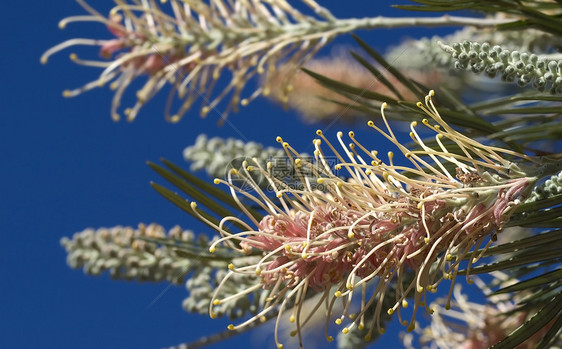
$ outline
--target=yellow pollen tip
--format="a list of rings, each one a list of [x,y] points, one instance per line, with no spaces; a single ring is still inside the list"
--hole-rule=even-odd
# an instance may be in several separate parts
[[[331,336],[329,336],[326,338],[328,342],[332,342],[333,341],[333,337]]]
[[[387,102],[383,102],[381,106],[382,110],[383,109],[387,108],[388,105]]]
[[[292,249],[290,245],[286,245],[285,248],[286,251],[290,252]]]
[[[230,263],[228,266],[229,271],[230,270],[234,270],[235,268],[234,264]]]
[[[470,285],[472,285],[474,281],[471,279],[467,279],[467,283]]]
[[[221,301],[217,299],[213,301],[213,305],[218,305],[222,302]]]
[[[418,286],[416,289],[418,293],[422,293],[424,290],[424,288],[422,286]]]
[[[231,324],[227,326],[228,330],[234,330],[234,326],[235,325]]]
[[[210,318],[213,319],[215,319],[217,317],[216,313],[212,312],[210,314]]]
[[[402,306],[403,308],[407,308],[408,306],[408,302],[405,300],[402,301]]]
[[[283,344],[279,344],[281,343],[277,344],[277,349],[283,349]]]
[[[428,119],[424,119],[426,118],[422,119],[422,123],[425,125],[429,125],[429,123]]]
[[[373,127],[374,126],[374,122],[370,120],[370,121],[367,122],[367,124],[369,127]]]
[[[298,158],[299,159],[295,159],[295,164],[296,166],[300,166],[302,163],[302,159]]]
[[[206,107],[201,108],[201,116],[204,117],[209,113],[210,109],[208,106],[204,106]]]
[[[335,322],[337,325],[341,325],[342,321],[339,317],[338,319],[335,320]]]
[[[220,184],[220,179],[216,178],[215,178],[213,182],[214,182],[215,186],[216,185]]]
[[[358,326],[358,330],[362,331],[364,328],[364,324],[359,324]]]
[[[211,253],[214,253],[216,250],[214,246],[212,246],[209,248],[209,252]]]
[[[317,181],[318,184],[323,184],[325,180],[322,178],[318,178]]]
[[[342,137],[343,136],[343,132],[339,131],[338,133],[337,131],[337,137]]]
[[[279,136],[277,136],[276,139],[276,141],[280,143],[283,142],[282,138]]]
[[[349,329],[347,327],[343,329],[342,332],[344,334],[348,334],[349,333]]]
[[[310,256],[306,253],[302,253],[301,256],[302,259],[306,259]]]
[[[372,335],[368,334],[366,336],[365,334],[364,340],[368,342],[371,340],[371,336]]]
[[[351,131],[348,133],[349,137],[353,138],[355,135],[356,134],[352,131]]]
[[[262,271],[262,269],[261,268],[257,268],[256,271],[256,275],[260,275]]]
[[[247,106],[249,104],[249,100],[247,99],[242,99],[240,103],[242,106]]]
[[[424,241],[427,245],[429,243],[430,239],[426,237],[425,239],[424,237]]]
[[[262,68],[264,67],[259,66],[257,70],[258,74],[262,74],[266,71]]]
[[[346,283],[346,287],[348,290],[352,290],[353,289],[353,285],[348,283],[347,285]]]
[[[379,330],[379,334],[383,335],[385,333],[385,329],[384,328],[380,328]]]
[[[78,57],[75,53],[71,53],[69,56],[70,60],[75,61],[79,58]]]
[[[392,315],[394,313],[394,309],[390,308],[387,310],[388,315]]]
[[[416,127],[417,125],[417,121],[412,121],[411,123],[411,127]]]
[[[70,97],[71,97],[71,92],[68,90],[64,90],[62,93],[63,97],[67,98]]]
[[[409,326],[407,328],[407,332],[412,332],[415,328],[415,322],[413,323]]]
[[[354,314],[349,314],[348,316],[352,321],[354,319],[356,315]]]
[[[284,143],[282,144],[284,148],[288,148],[289,146],[290,145],[286,142],[282,142]]]
[[[453,255],[449,254],[446,256],[446,260],[448,261],[452,261],[454,259]]]
[[[354,239],[355,234],[353,232],[349,232],[348,234],[348,238],[352,239],[353,237]]]
[[[260,322],[263,323],[267,321],[266,317],[265,316],[261,316],[259,319]]]
[[[276,195],[277,198],[281,198],[283,196],[282,192],[278,192]]]
[[[431,97],[433,97],[435,95],[435,91],[434,90],[430,90],[428,95]]]
[[[195,210],[197,207],[197,203],[195,202],[191,202],[191,203],[190,205],[193,210]]]
[[[289,319],[290,322],[293,323],[295,322],[295,318],[294,315],[291,315]]]
[[[316,132],[317,135],[319,136],[323,134],[322,130],[318,129]]]
[[[271,92],[269,88],[265,87],[267,88],[264,88],[262,94],[265,96],[269,96]]]
[[[415,104],[420,108],[424,107],[423,106],[422,102],[419,102],[419,101]]]
[[[338,298],[342,296],[342,295],[341,291],[336,291],[334,294],[335,297]]]
[[[290,334],[291,337],[295,337],[297,333],[297,331],[291,331]]]
[[[239,171],[238,173],[238,170],[234,169],[231,169],[231,173],[234,175],[238,175]]]

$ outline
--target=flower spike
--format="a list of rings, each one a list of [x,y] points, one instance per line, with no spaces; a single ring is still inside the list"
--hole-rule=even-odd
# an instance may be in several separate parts
[[[274,309],[278,310],[277,328],[284,312],[290,304],[299,309],[308,296],[317,293],[325,295],[317,302],[316,308],[324,304],[329,317],[333,315],[335,299],[343,299],[344,308],[336,323],[348,322],[343,329],[345,334],[357,326],[369,326],[369,339],[375,327],[382,334],[381,315],[396,313],[410,332],[414,329],[416,314],[420,308],[428,309],[428,293],[434,293],[442,280],[450,280],[452,289],[461,261],[468,257],[468,267],[479,258],[472,251],[484,244],[487,248],[491,236],[500,232],[537,178],[526,174],[521,162],[539,166],[533,158],[501,148],[487,146],[463,135],[445,123],[433,102],[434,91],[430,91],[424,102],[417,105],[431,118],[421,122],[435,133],[438,140],[448,139],[461,150],[457,153],[450,151],[442,140],[436,150],[425,145],[415,130],[417,123],[411,123],[412,137],[420,147],[411,150],[398,141],[385,117],[386,104],[380,106],[386,132],[371,122],[367,124],[397,146],[413,167],[396,165],[391,154],[387,164],[357,141],[354,134],[350,132],[351,146],[347,147],[338,132],[338,139],[346,155],[339,154],[320,130],[316,134],[323,139],[314,141],[316,163],[307,162],[286,141],[282,144],[294,162],[297,174],[305,169],[314,170],[317,178],[325,185],[324,190],[295,190],[283,182],[277,181],[261,168],[262,174],[276,183],[276,194],[282,193],[282,205],[277,204],[257,187],[253,200],[271,208],[266,216],[253,229],[234,234],[218,230],[223,237],[220,241],[232,241],[246,251],[261,254],[261,259],[254,267],[230,272],[250,273],[259,269],[257,284],[269,292],[270,303],[260,312],[261,316]],[[336,176],[326,160],[321,144],[326,144],[341,162],[334,167],[347,170],[349,179],[345,181]],[[293,313],[295,332],[300,337],[305,320],[298,311]],[[386,294],[391,282],[397,285],[393,303],[383,309],[381,304],[389,304]],[[406,299],[414,296],[409,320],[402,320],[404,309],[409,305]],[[361,308],[353,311],[350,304],[358,291],[361,295]],[[254,317],[236,328],[240,328],[258,318]],[[231,190],[238,190],[243,191],[229,184]]]

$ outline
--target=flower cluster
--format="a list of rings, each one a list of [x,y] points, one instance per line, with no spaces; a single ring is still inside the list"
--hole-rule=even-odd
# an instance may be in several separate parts
[[[295,191],[270,175],[273,165],[245,165],[242,171],[232,171],[227,180],[216,179],[215,183],[228,185],[235,199],[242,195],[264,209],[268,214],[259,221],[248,213],[250,224],[236,217],[225,217],[217,226],[207,220],[193,203],[194,212],[221,233],[222,237],[211,245],[210,251],[223,242],[236,251],[261,254],[262,258],[256,264],[241,266],[231,264],[223,282],[238,274],[260,276],[254,285],[235,295],[220,300],[221,284],[217,289],[210,307],[210,315],[214,317],[213,307],[245,295],[257,289],[264,289],[268,296],[262,310],[242,324],[228,326],[233,330],[240,329],[272,312],[278,312],[275,339],[278,347],[283,348],[276,335],[283,313],[290,311],[290,322],[296,322],[295,335],[302,339],[301,329],[310,317],[301,312],[303,302],[312,294],[321,294],[313,312],[324,306],[328,322],[338,298],[344,302],[342,314],[336,320],[336,324],[348,323],[341,332],[348,333],[355,325],[362,329],[369,326],[365,339],[369,341],[375,328],[381,333],[380,319],[383,313],[397,313],[401,321],[410,331],[414,329],[416,314],[420,308],[427,308],[427,292],[434,292],[442,280],[455,280],[461,261],[468,259],[468,267],[479,258],[475,250],[483,244],[487,247],[509,219],[511,214],[536,178],[526,174],[514,161],[536,162],[533,158],[504,149],[484,145],[454,130],[444,122],[434,105],[431,90],[424,103],[417,104],[436,124],[424,119],[423,124],[435,132],[436,148],[427,147],[415,130],[416,122],[411,123],[411,137],[418,145],[417,149],[408,149],[397,140],[385,117],[386,103],[380,107],[387,133],[371,122],[367,123],[397,146],[413,167],[395,165],[393,153],[389,153],[389,163],[385,163],[374,150],[369,150],[356,140],[353,132],[348,133],[352,143],[345,145],[340,131],[338,140],[345,153],[345,159],[318,130],[319,139],[314,140],[316,165],[303,160],[289,144],[278,138],[297,169],[313,168],[320,183],[326,184],[324,193],[310,188]],[[276,198],[268,197],[257,187],[255,196],[232,184],[232,175],[249,176],[252,171],[259,171],[271,182]],[[321,143],[325,143],[340,160],[335,170],[346,169],[350,179],[346,181],[336,176],[326,162]],[[383,309],[386,291],[392,281],[397,286],[392,307]],[[408,307],[408,297],[414,297],[410,320],[403,319],[402,311]],[[232,221],[246,228],[240,233],[232,233],[228,227]],[[360,297],[360,310],[352,310],[352,299]],[[366,320],[365,315],[369,307],[375,307],[372,318]],[[415,275],[410,283],[403,277],[411,272]],[[456,153],[449,150],[447,142],[459,149]],[[326,326],[326,337],[329,342],[334,339],[328,335]]]
[[[177,226],[167,232],[162,226],[155,224],[139,224],[138,228],[117,226],[112,228],[88,229],[75,234],[71,239],[67,238],[61,239],[61,243],[68,253],[67,264],[74,269],[82,268],[86,274],[99,275],[108,271],[112,278],[119,279],[158,282],[166,280],[174,284],[181,284],[187,273],[198,267],[196,262],[185,258],[178,254],[174,248],[147,241],[147,239],[162,239],[167,237],[181,243],[203,246],[207,246],[208,240],[205,235],[200,235],[198,241],[192,231],[184,230]]]
[[[518,85],[522,87],[532,83],[532,87],[542,92],[548,89],[551,94],[558,94],[562,93],[562,60],[555,60],[515,50],[511,51],[504,49],[498,45],[492,46],[486,42],[481,44],[477,42],[465,41],[461,43],[455,43],[450,46],[440,43],[441,48],[455,59],[454,66],[458,69],[470,69],[476,73],[484,72],[491,77],[501,74],[502,80],[511,82],[517,79]]]
[[[107,17],[92,8],[83,0],[77,0],[90,15],[70,17],[62,20],[58,26],[63,29],[71,22],[98,22],[105,25],[114,38],[105,40],[91,39],[71,39],[53,47],[43,54],[40,62],[45,63],[52,54],[72,46],[84,45],[98,47],[102,61],[81,59],[74,52],[70,57],[75,63],[104,69],[99,78],[77,89],[64,91],[64,96],[71,97],[96,87],[111,83],[109,87],[115,91],[111,113],[114,120],[120,120],[119,109],[122,96],[133,81],[140,77],[147,77],[144,86],[136,92],[137,100],[134,106],[124,111],[129,121],[134,120],[143,105],[167,85],[172,85],[166,109],[166,118],[170,121],[178,121],[199,97],[204,102],[200,112],[204,117],[229,95],[228,108],[220,113],[224,120],[230,110],[237,110],[240,104],[244,105],[263,93],[267,94],[267,87],[256,89],[247,99],[241,96],[245,84],[253,75],[274,71],[279,61],[287,61],[297,68],[328,42],[337,31],[328,23],[334,20],[331,14],[312,0],[303,0],[319,17],[306,16],[284,0],[263,1],[234,1],[212,0],[207,2],[198,0],[182,1],[178,0],[162,1],[169,3],[169,9],[147,0],[137,1],[115,0],[116,5]],[[230,82],[215,96],[213,90],[223,71],[230,71]],[[177,111],[172,112],[175,95],[179,98]]]
[[[487,349],[502,340],[528,320],[528,312],[519,310],[517,302],[521,297],[513,299],[513,295],[504,294],[489,296],[489,303],[481,304],[470,301],[467,296],[462,293],[460,285],[455,285],[453,293],[453,301],[442,298],[431,304],[431,308],[434,312],[429,327],[416,329],[416,333],[403,335],[403,341],[406,348],[451,349],[459,348],[466,349]],[[552,324],[550,324],[540,329],[534,335],[514,348],[521,349],[535,348],[542,338],[548,331]],[[475,278],[480,289],[486,292],[491,293],[482,280]],[[555,347],[559,347],[561,340],[557,339]],[[505,280],[507,275],[498,274]],[[513,279],[508,279],[510,283],[517,282]],[[505,285],[505,281],[500,281]]]
[[[332,122],[336,118],[343,121],[352,121],[365,118],[365,112],[355,109],[358,103],[322,86],[310,76],[302,71],[293,72],[295,68],[289,65],[285,65],[270,75],[269,83],[271,92],[269,98],[290,107],[298,112],[306,122],[315,122],[319,121]],[[415,98],[414,94],[390,74],[384,74],[383,78],[395,86],[400,95],[397,95],[376,77],[372,75],[356,61],[344,55],[340,54],[332,57],[328,57],[312,59],[306,64],[306,68],[325,77],[356,87],[401,99],[408,100]],[[438,71],[420,72],[409,70],[407,75],[422,84],[430,83],[439,85],[443,77]],[[321,103],[322,99],[337,102],[335,103]]]

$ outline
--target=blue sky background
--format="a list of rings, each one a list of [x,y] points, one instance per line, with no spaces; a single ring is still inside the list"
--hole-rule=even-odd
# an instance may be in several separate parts
[[[140,223],[156,222],[168,228],[178,224],[198,233],[208,231],[159,195],[148,185],[151,180],[163,181],[144,164],[165,157],[187,168],[181,156],[182,150],[193,143],[199,133],[253,140],[276,146],[275,137],[281,135],[297,149],[307,151],[316,129],[323,125],[303,125],[293,112],[285,112],[267,100],[260,99],[229,118],[231,125],[217,127],[218,115],[211,114],[202,120],[195,109],[178,124],[167,123],[162,116],[166,96],[157,96],[144,108],[134,123],[114,123],[109,116],[111,92],[105,87],[71,99],[61,97],[63,89],[77,87],[97,76],[99,70],[73,65],[68,58],[69,50],[54,56],[45,67],[39,64],[39,57],[49,47],[72,37],[110,37],[104,27],[93,23],[69,25],[66,30],[58,30],[57,23],[62,17],[84,13],[78,4],[71,0],[33,1],[11,1],[4,5],[4,19],[0,21],[2,48],[0,56],[1,78],[0,161],[0,213],[3,225],[0,231],[0,330],[0,348],[160,348],[192,340],[224,329],[227,322],[185,313],[180,306],[186,294],[185,287],[171,287],[151,306],[154,299],[167,288],[167,284],[140,284],[133,282],[111,281],[108,276],[91,277],[66,266],[66,255],[59,243],[60,238],[89,227],[136,226]],[[322,3],[340,18],[402,14],[389,8],[390,1],[354,0],[327,0]],[[444,31],[406,30],[380,30],[359,34],[379,50],[408,35],[415,36]],[[385,150],[374,133],[360,125],[352,127],[363,142]],[[212,347],[241,347],[249,340],[247,335]],[[109,9],[110,1],[90,1],[95,8]],[[349,130],[349,125],[336,125],[327,132],[334,137],[337,130]],[[397,336],[390,334],[383,340],[393,348],[396,344]],[[256,348],[274,346],[269,342],[254,344]],[[347,36],[337,43],[352,44]]]

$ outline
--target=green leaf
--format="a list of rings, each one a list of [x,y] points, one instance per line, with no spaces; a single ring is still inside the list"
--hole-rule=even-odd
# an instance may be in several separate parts
[[[429,91],[419,91],[413,83],[399,71],[390,64],[379,54],[360,38],[354,34],[351,34],[357,43],[374,59],[383,67],[387,70],[393,75],[405,86],[417,96],[419,100],[424,100],[425,94]]]
[[[492,293],[493,295],[498,294],[519,291],[534,287],[538,287],[547,285],[555,281],[560,281],[562,278],[562,269],[558,269],[535,277],[500,289]]]
[[[187,213],[191,215],[198,220],[206,224],[210,227],[216,230],[216,226],[219,226],[219,222],[216,218],[201,210],[197,210],[203,217],[210,222],[207,222],[201,219],[193,210],[189,201],[185,199],[178,194],[158,184],[151,182],[151,186],[160,194],[164,197]],[[223,230],[228,231],[226,228]]]
[[[524,342],[524,341],[538,332],[542,329],[559,314],[562,309],[562,292],[550,302],[543,307],[538,313],[525,323],[518,328],[507,337],[490,348],[494,349],[511,349]]]
[[[400,93],[385,77],[376,67],[368,62],[364,58],[353,52],[349,53],[361,64],[372,73],[374,77],[382,83],[390,90],[395,94],[395,96],[404,101],[404,97]]]
[[[355,95],[355,96],[367,98],[383,102],[394,105],[398,104],[394,98],[386,96],[382,94],[363,88],[356,87],[337,81],[316,73],[305,68],[300,69],[315,79],[322,85],[336,92],[343,91]]]
[[[558,333],[562,327],[562,316],[560,315],[559,315],[552,325],[548,332],[542,337],[541,341],[537,344],[536,349],[550,348],[552,341]]]
[[[156,172],[169,182],[186,194],[192,197],[194,201],[198,202],[212,210],[216,214],[223,217],[230,216],[235,216],[235,214],[219,205],[218,203],[203,193],[197,188],[184,181],[163,168],[151,162],[146,163]]]

